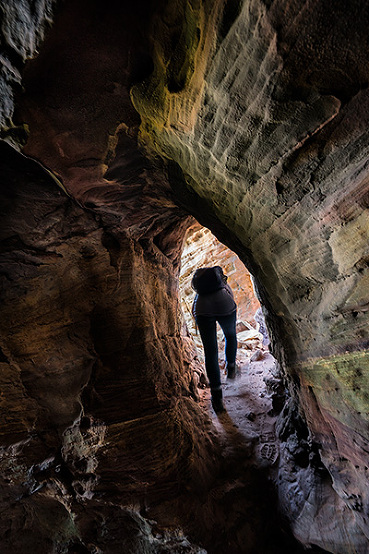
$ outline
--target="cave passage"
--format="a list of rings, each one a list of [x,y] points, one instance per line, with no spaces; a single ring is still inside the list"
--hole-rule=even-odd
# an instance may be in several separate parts
[[[105,2],[98,0],[7,1],[1,4],[0,139],[0,238],[0,510],[8,515],[0,520],[0,552],[175,554],[264,554],[297,554],[315,545],[335,554],[346,552],[368,553],[369,531],[368,443],[369,439],[369,250],[369,130],[368,1],[228,0]],[[212,411],[197,337],[190,335],[192,319],[184,326],[179,304],[178,278],[183,237],[195,218],[234,250],[253,275],[270,333],[270,352],[255,334],[256,299],[240,290],[239,313],[240,373],[235,382],[223,383],[226,412],[219,417]],[[236,293],[237,259],[210,258],[201,247],[191,262],[223,266]],[[211,243],[208,230],[193,229],[193,243],[199,246],[202,234]],[[186,313],[191,307],[187,281],[182,299]]]
[[[264,468],[266,461],[273,464],[278,456],[277,440],[274,429],[275,425],[275,416],[280,412],[285,400],[285,394],[282,377],[279,371],[277,362],[269,351],[269,339],[260,303],[255,294],[251,275],[236,254],[219,241],[210,230],[195,222],[188,230],[184,242],[179,280],[180,301],[184,323],[183,333],[188,335],[193,341],[196,353],[193,367],[199,387],[202,404],[209,404],[209,393],[204,365],[204,355],[203,346],[191,310],[195,294],[191,286],[192,277],[196,268],[220,265],[227,276],[237,304],[237,369],[236,380],[232,382],[226,379],[223,333],[218,324],[218,338],[219,360],[227,410],[226,417],[217,418],[212,412],[213,423],[226,442],[250,445],[250,437],[259,437],[257,448],[252,447],[257,465]],[[234,428],[239,429],[235,435]]]
[[[243,534],[249,549],[251,532],[248,521],[269,502],[268,515],[264,515],[278,531],[269,531],[271,538],[274,534],[275,545],[265,543],[266,552],[300,552],[300,546],[289,539],[290,531],[286,527],[284,539],[276,537],[284,526],[279,515],[276,499],[278,464],[281,449],[278,433],[278,418],[287,401],[285,383],[278,364],[269,350],[269,338],[262,312],[261,305],[255,294],[252,277],[237,255],[217,239],[210,230],[196,222],[187,231],[183,246],[179,279],[179,291],[183,320],[182,334],[188,337],[188,343],[193,342],[195,353],[192,369],[197,383],[199,403],[204,412],[208,413],[220,447],[222,463],[216,487],[228,489],[226,495],[218,491],[222,499],[221,506],[216,506],[215,517],[229,520],[231,527],[223,537],[214,537],[214,543],[199,534],[196,538],[200,544],[205,540],[209,552],[235,552],[242,551],[240,538]],[[195,294],[190,284],[195,270],[200,267],[210,267],[215,265],[221,266],[233,291],[237,305],[237,368],[236,379],[231,381],[226,378],[223,333],[218,325],[218,345],[224,403],[227,411],[217,415],[211,408],[210,392],[205,371],[203,346],[191,312],[192,305]],[[204,503],[208,504],[208,491],[204,492]],[[211,494],[218,494],[212,489]],[[233,550],[228,550],[230,543]]]
[[[212,234],[210,230],[196,223],[188,229],[185,239],[181,259],[181,267],[179,281],[180,302],[186,326],[195,343],[201,363],[203,363],[203,347],[192,314],[191,309],[195,294],[191,286],[192,276],[197,268],[202,267],[220,265],[227,276],[230,285],[234,294],[237,307],[237,328],[238,348],[237,359],[238,363],[244,364],[259,350],[268,351],[269,339],[260,303],[255,294],[252,277],[237,255],[223,244]],[[218,325],[218,332],[219,356],[221,367],[224,367],[224,336]]]

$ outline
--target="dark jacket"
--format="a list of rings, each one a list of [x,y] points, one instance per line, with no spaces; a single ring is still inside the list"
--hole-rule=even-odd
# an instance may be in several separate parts
[[[192,308],[193,317],[202,316],[226,316],[231,314],[238,309],[234,300],[233,293],[229,285],[225,283],[224,287],[212,293],[204,295],[196,294]]]

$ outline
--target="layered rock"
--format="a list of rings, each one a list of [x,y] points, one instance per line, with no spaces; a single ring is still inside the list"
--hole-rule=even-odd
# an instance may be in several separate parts
[[[167,20],[157,23],[155,38],[156,70],[151,79],[133,90],[134,103],[142,117],[143,139],[177,163],[171,172],[172,185],[183,202],[198,218],[236,251],[255,276],[260,296],[269,313],[268,318],[275,353],[291,377],[296,401],[301,404],[311,432],[310,439],[318,444],[339,498],[341,527],[348,529],[359,551],[366,551],[369,536],[367,522],[368,505],[366,468],[367,384],[367,258],[368,254],[367,197],[368,192],[367,69],[361,62],[363,50],[367,52],[366,25],[368,21],[368,7],[362,1],[348,7],[345,3],[320,2],[295,4],[288,2],[264,2],[227,3],[220,20],[215,8],[210,12],[206,5],[196,6],[198,27],[193,26],[191,35],[182,35],[177,47],[180,52],[199,36],[198,46],[182,88],[174,93],[167,84],[171,77],[171,55],[159,37],[170,25]],[[308,541],[312,533],[311,523],[316,524],[314,541],[333,551],[351,548],[347,534],[325,537],[316,513],[298,530],[299,538]],[[303,493],[296,512],[301,513],[309,497]]]
[[[111,551],[119,551],[122,537],[131,542],[129,552],[142,551],[146,542],[155,553],[162,543],[153,539],[150,525],[137,514],[127,513],[123,506],[139,506],[169,498],[189,481],[193,487],[200,479],[203,486],[209,478],[209,471],[216,465],[211,460],[212,442],[200,430],[207,418],[196,405],[189,358],[185,357],[180,335],[177,287],[173,263],[157,248],[145,248],[107,221],[81,208],[63,193],[42,167],[2,145],[2,316],[1,320],[2,438],[2,506],[10,511],[10,519],[2,519],[2,548],[21,552],[27,542],[31,551],[51,552],[55,548],[67,549],[73,542],[105,548],[104,533],[109,533],[109,518],[121,517],[123,528],[115,550],[109,541]],[[143,533],[142,547],[131,536],[132,526]],[[91,526],[96,526],[97,537],[87,534]],[[174,243],[181,244],[181,239],[171,237]],[[180,220],[175,229],[181,233]],[[89,503],[90,513],[83,513]]]
[[[317,544],[332,552],[367,552],[369,500],[367,491],[368,355],[368,134],[367,3],[324,0],[294,2],[287,0],[218,1],[114,3],[111,9],[98,0],[63,1],[53,27],[36,58],[27,64],[23,81],[26,93],[17,100],[16,131],[13,124],[14,97],[24,60],[36,53],[54,2],[4,3],[2,30],[5,47],[2,60],[2,135],[19,144],[27,125],[30,134],[23,152],[50,169],[52,173],[2,145],[2,256],[3,294],[1,356],[3,386],[2,469],[5,507],[12,506],[13,525],[2,522],[7,549],[30,538],[34,521],[39,531],[31,547],[50,551],[58,544],[66,548],[104,548],[104,537],[115,535],[114,509],[133,537],[140,528],[144,538],[128,547],[156,552],[148,521],[122,506],[164,501],[183,479],[206,486],[212,466],[213,435],[195,430],[208,420],[197,408],[189,358],[180,335],[177,293],[181,244],[191,214],[238,254],[254,276],[267,317],[273,350],[289,380],[293,401],[284,411],[279,431],[286,445],[282,450],[280,478],[281,503],[293,522],[296,535],[305,545]],[[110,551],[120,551],[119,540]]]

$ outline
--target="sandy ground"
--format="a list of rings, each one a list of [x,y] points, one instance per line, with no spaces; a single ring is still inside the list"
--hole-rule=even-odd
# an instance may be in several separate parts
[[[267,389],[264,379],[273,378],[273,371],[275,372],[276,361],[268,351],[263,351],[261,360],[255,361],[249,361],[248,356],[238,356],[242,358],[238,365],[238,371],[235,380],[227,380],[224,369],[222,373],[222,381],[224,404],[227,411],[218,415],[212,410],[210,402],[210,389],[200,390],[201,402],[209,411],[214,425],[223,443],[225,450],[245,447],[248,451],[248,456],[252,458],[253,463],[259,467],[274,465],[278,457],[278,445],[275,433],[275,427],[276,417],[273,416],[271,395]]]
[[[187,531],[194,544],[200,544],[210,554],[302,554],[306,551],[293,537],[287,522],[279,512],[278,496],[274,481],[278,477],[279,445],[275,430],[276,420],[272,407],[272,395],[264,380],[278,381],[276,362],[268,350],[260,350],[261,356],[257,361],[250,361],[256,351],[238,349],[238,371],[235,380],[228,380],[222,367],[222,380],[224,403],[227,410],[217,416],[211,407],[210,388],[199,389],[200,404],[210,417],[208,432],[215,435],[220,447],[217,453],[217,471],[204,489],[196,490],[181,496],[179,503],[187,518]],[[165,521],[165,513],[171,513],[171,507],[167,504],[164,511],[160,506],[160,519]],[[151,510],[150,517],[157,519],[155,511]],[[221,358],[222,344],[218,350]]]

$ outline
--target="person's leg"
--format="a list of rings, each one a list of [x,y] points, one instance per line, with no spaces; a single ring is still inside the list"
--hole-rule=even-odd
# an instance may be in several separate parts
[[[217,319],[223,331],[225,338],[225,355],[227,370],[227,374],[228,378],[235,378],[236,360],[237,346],[236,319],[237,315],[235,311],[231,315],[227,316],[222,316]]]
[[[212,398],[212,405],[216,413],[224,412],[224,408],[222,400],[222,394],[220,372],[218,360],[218,347],[216,329],[216,319],[213,317],[201,316],[197,316],[196,321],[200,334],[204,349],[205,359],[205,366],[210,385]]]
[[[220,372],[218,360],[218,347],[216,329],[216,318],[205,316],[197,316],[196,320],[200,334],[204,349],[205,359],[205,366],[211,389],[220,388],[221,385]]]

